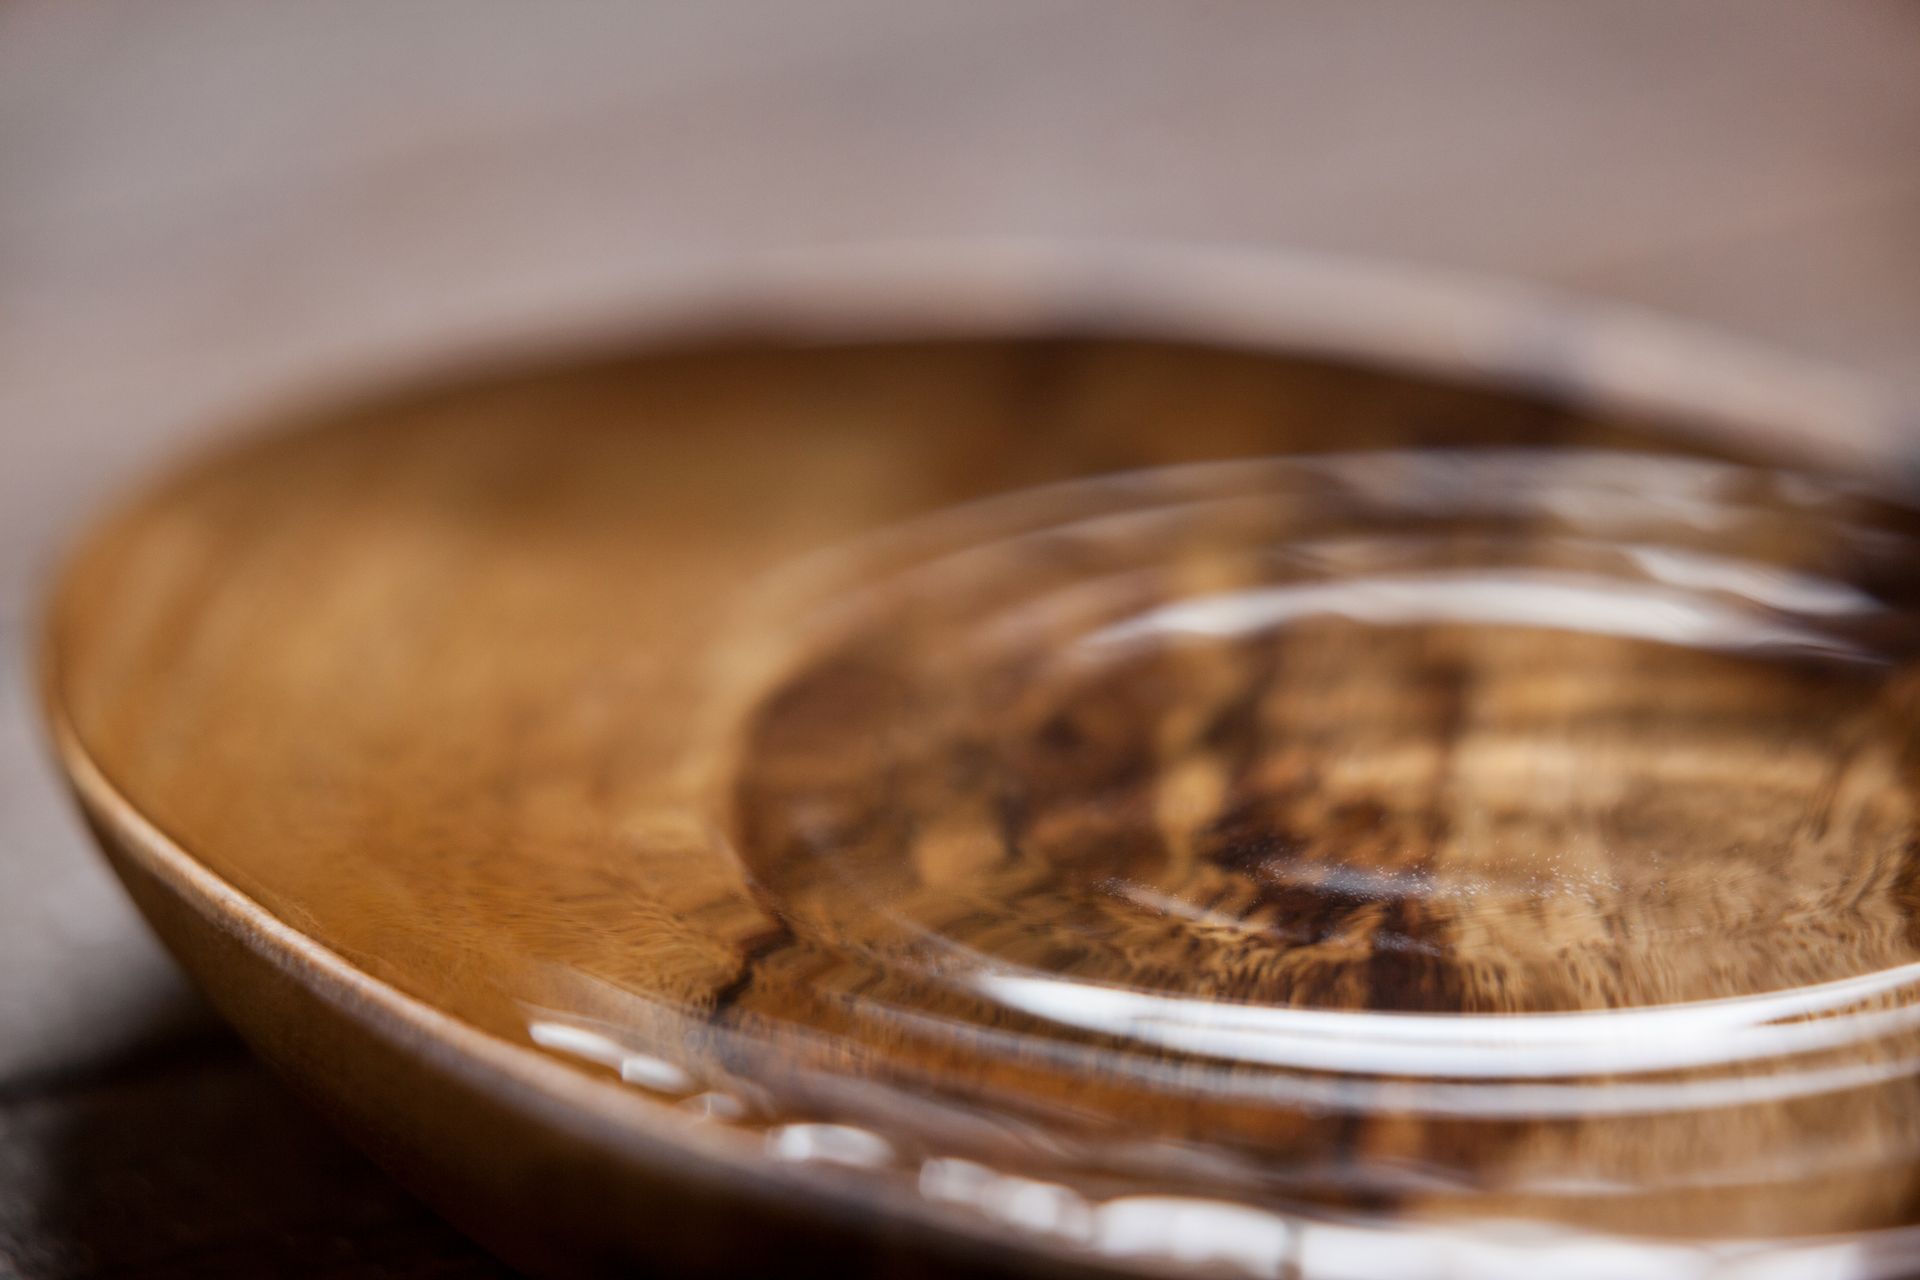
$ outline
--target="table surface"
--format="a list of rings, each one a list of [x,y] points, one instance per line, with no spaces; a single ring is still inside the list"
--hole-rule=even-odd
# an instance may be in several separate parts
[[[475,6],[456,0],[299,7],[210,0],[70,6],[47,1],[0,8],[0,803],[0,1275],[30,1277],[209,1275],[473,1276],[501,1271],[330,1135],[220,1028],[143,931],[68,813],[31,725],[27,651],[33,588],[62,535],[129,476],[258,403],[457,352],[542,324],[592,323],[750,250],[933,236],[1018,235],[1289,245],[1504,277],[1676,315],[1883,378],[1920,400],[1920,11],[1901,3],[1615,0],[1585,6],[1313,0],[1280,6],[1012,0],[937,5],[825,0],[792,5]]]

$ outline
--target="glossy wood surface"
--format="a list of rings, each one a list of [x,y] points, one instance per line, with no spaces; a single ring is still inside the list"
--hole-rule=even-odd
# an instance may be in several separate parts
[[[1058,1019],[953,986],[916,936],[1049,980],[1258,1009],[1523,1016],[1721,1001],[1866,977],[1910,963],[1911,711],[1907,682],[1523,628],[1489,640],[1439,624],[1370,632],[1332,622],[1221,650],[1153,652],[1137,665],[983,704],[988,738],[938,727],[952,710],[874,691],[954,669],[916,654],[1052,577],[1071,585],[1103,556],[1161,555],[1162,542],[999,553],[980,584],[841,608],[863,588],[970,551],[974,528],[911,523],[976,499],[1099,475],[1270,455],[1451,445],[1634,449],[1652,477],[1686,473],[1687,435],[1542,396],[1318,361],[1158,343],[1064,340],[696,349],[419,393],[229,449],[157,489],[90,542],[69,571],[52,635],[52,695],[89,769],[145,824],[347,965],[501,1043],[538,1046],[638,1100],[617,1119],[705,1169],[682,1194],[807,1209],[810,1196],[868,1201],[960,1237],[991,1226],[1010,1179],[1050,1189],[1053,1218],[1027,1232],[1035,1258],[1175,1268],[1172,1244],[1113,1254],[1140,1229],[1113,1206],[1156,1197],[1391,1223],[1535,1216],[1563,1226],[1669,1236],[1775,1236],[1902,1226],[1912,1205],[1910,1086],[1900,1073],[1768,1103],[1767,1062],[1733,1070],[1758,1084],[1705,1107],[1436,1110],[1430,1098],[1525,1098],[1523,1081],[1458,1088],[1419,1055],[1348,1085],[1337,1062],[1283,1069]],[[337,1077],[367,1070],[331,1031],[293,1054],[334,1065],[306,1080],[471,1218],[543,1146],[490,1103],[459,1141],[460,1108],[391,1082],[352,1098]],[[1900,606],[1906,514],[1846,489],[1831,500],[1740,480],[1767,562],[1840,574]],[[226,1007],[279,1057],[302,1042],[279,997],[242,982]],[[418,1105],[454,1148],[499,1135],[465,1185],[397,1114]],[[1893,1068],[1904,1039],[1820,1047],[1835,1070]],[[564,1244],[537,1224],[561,1216],[550,1204],[495,1229],[536,1260]],[[1208,575],[1235,528],[1200,525],[1174,569]],[[209,956],[168,929],[218,995],[244,956]],[[1654,1078],[1709,1092],[1727,1083],[1679,1062]],[[1058,648],[1043,630],[982,685]],[[1572,773],[1509,764],[1573,745]],[[1604,1196],[1564,1184],[1600,1167],[1620,1185]],[[999,751],[1003,781],[952,782]],[[1571,1074],[1592,1096],[1617,1097],[1599,1070]],[[1493,531],[1532,547],[1540,516]],[[103,813],[109,845],[126,845],[127,814]],[[1487,528],[1445,544],[1469,564]]]
[[[281,1226],[363,1240],[360,1252],[306,1251],[307,1274],[377,1273],[362,1205],[387,1192],[353,1181],[330,1143],[296,1126],[264,1077],[234,1091],[240,1053],[158,953],[58,792],[24,679],[52,537],[140,470],[264,391],[361,380],[368,365],[410,361],[561,306],[645,307],[656,260],[689,252],[689,231],[728,265],[758,242],[993,229],[1302,244],[1499,273],[1659,308],[1900,379],[1916,368],[1912,177],[1914,12],[1895,4],[1849,4],[1843,14],[1788,4],[1620,4],[1530,14],[1467,2],[1382,22],[1380,11],[1341,5],[1222,9],[975,5],[938,15],[867,4],[794,14],[742,41],[723,5],[687,20],[635,6],[559,22],[436,4],[360,15],[188,2],[159,11],[16,3],[1,22],[5,231],[0,288],[0,429],[9,446],[0,484],[0,657],[14,673],[0,716],[0,1259],[35,1280],[179,1267],[213,1246],[244,1276],[249,1247],[282,1271]],[[101,1088],[128,1107],[120,1155],[157,1210],[124,1218],[130,1181],[104,1177],[85,1139]],[[272,1164],[224,1155],[251,1131],[283,1138],[282,1173],[335,1168],[341,1181],[277,1200]],[[195,1129],[196,1100],[257,1110],[257,1124]],[[182,1037],[209,1056],[175,1073]],[[920,123],[873,108],[876,87]]]

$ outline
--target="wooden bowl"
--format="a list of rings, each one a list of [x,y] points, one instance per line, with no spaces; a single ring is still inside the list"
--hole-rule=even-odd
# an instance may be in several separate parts
[[[1911,664],[1913,447],[1889,404],[1845,379],[1645,321],[1346,263],[1220,252],[982,246],[877,250],[764,262],[657,304],[627,327],[325,411],[301,410],[166,477],[89,536],[60,577],[45,635],[44,698],[58,754],[101,844],[145,915],[228,1019],[393,1174],[502,1256],[536,1273],[1119,1273],[1296,1276],[1739,1274],[1768,1265],[1887,1275],[1912,1260],[1920,1180],[1913,985],[1920,975]]]

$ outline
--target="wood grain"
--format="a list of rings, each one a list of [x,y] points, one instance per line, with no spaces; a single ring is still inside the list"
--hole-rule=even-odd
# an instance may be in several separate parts
[[[953,504],[1078,478],[1248,457],[1425,444],[1639,450],[1620,547],[1652,531],[1701,552],[1735,535],[1671,515],[1709,438],[1540,396],[1318,361],[1161,343],[1067,340],[697,349],[433,390],[314,423],[217,455],[156,491],[91,542],[68,576],[55,626],[53,695],[91,760],[141,815],[239,889],[371,975],[490,1034],[608,1069],[735,1159],[856,1165],[880,1185],[963,1160],[1101,1204],[1153,1193],[1439,1221],[1507,1216],[1686,1237],[1890,1228],[1908,1223],[1914,1196],[1912,1079],[1897,1070],[1867,1088],[1769,1091],[1776,1063],[1676,1064],[1634,1088],[1734,1089],[1715,1106],[1484,1115],[1434,1112],[1420,1058],[1355,1084],[1089,1025],[1066,1029],[964,985],[944,946],[1002,972],[1279,1010],[1539,1015],[1710,1001],[1845,980],[1914,961],[1911,693],[1899,677],[1594,636],[1318,623],[1210,650],[1165,649],[1064,680],[1030,676],[1066,646],[1046,625],[983,666],[941,641],[1016,604],[1149,560],[1163,572],[1120,602],[1137,613],[1238,562],[1220,549],[1338,546],[1340,534],[1418,531],[1418,514],[1371,497],[1343,524],[1327,473],[1227,524],[1183,528],[1174,562],[1161,535],[1088,541],[1051,529],[972,553],[972,516],[818,556]],[[1739,549],[1781,572],[1821,571],[1909,608],[1911,515],[1857,492],[1728,475],[1702,491],[1734,504]],[[1494,543],[1528,551],[1520,567],[1567,569],[1554,515],[1456,523],[1432,553],[1469,566]],[[1821,1046],[1816,1064],[1897,1069],[1905,1039]],[[959,585],[842,599],[932,563]],[[1424,502],[1440,481],[1400,463],[1398,486]],[[1584,494],[1574,463],[1535,480]],[[1604,1099],[1607,1071],[1569,1077]],[[821,1126],[855,1148],[821,1155]]]
[[[126,909],[57,798],[23,690],[32,580],[55,534],[140,466],[264,394],[351,377],[557,317],[644,306],[691,259],[725,264],[765,242],[980,231],[1186,237],[1311,245],[1516,275],[1659,307],[1905,379],[1915,366],[1913,11],[1899,4],[1615,4],[1521,17],[1502,4],[1458,3],[1430,14],[1315,4],[1266,9],[978,5],[943,15],[871,5],[674,18],[645,6],[542,22],[433,4],[350,16],[188,1],[160,11],[15,3],[0,24],[0,411],[10,461],[0,481],[0,834],[0,1078],[23,1095],[72,1076],[138,1078],[148,1058],[127,1053],[206,1019]],[[31,1204],[45,1187],[24,1173],[0,1197]]]

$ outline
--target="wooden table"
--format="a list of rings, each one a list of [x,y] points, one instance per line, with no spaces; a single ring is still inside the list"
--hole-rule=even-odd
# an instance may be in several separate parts
[[[1284,244],[1501,275],[1674,313],[1920,388],[1920,8],[1896,3],[1620,0],[1577,7],[1494,2],[1120,5],[1073,2],[644,6],[526,10],[449,1],[312,8],[190,0],[166,5],[17,3],[0,13],[0,652],[8,669],[0,694],[0,1275],[489,1275],[498,1269],[340,1145],[243,1053],[176,977],[91,856],[39,756],[24,674],[31,587],[62,531],[138,468],[252,406],[500,339],[534,324],[592,324],[750,250],[895,238],[997,234]]]

